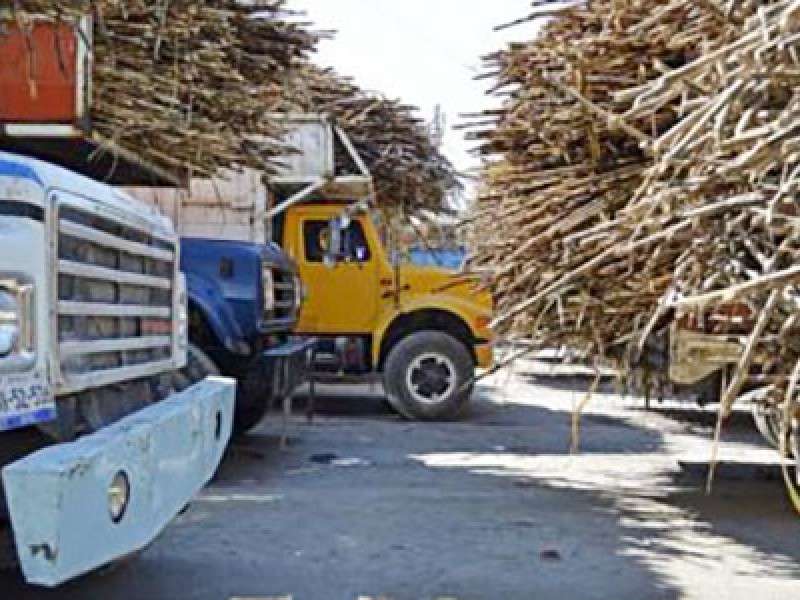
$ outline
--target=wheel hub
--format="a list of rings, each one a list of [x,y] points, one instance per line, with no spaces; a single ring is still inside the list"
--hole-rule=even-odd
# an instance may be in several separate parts
[[[453,392],[456,379],[456,372],[453,362],[446,356],[436,353],[426,353],[416,358],[411,364],[408,370],[407,381],[408,388],[416,400],[425,404],[437,403],[446,398]]]

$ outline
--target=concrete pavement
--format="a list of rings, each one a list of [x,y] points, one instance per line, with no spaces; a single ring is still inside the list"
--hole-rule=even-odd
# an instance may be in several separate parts
[[[580,422],[581,454],[569,454],[572,409],[580,402],[589,381],[573,377],[536,377],[528,364],[509,380],[502,374],[481,387],[473,413],[460,423],[420,424],[403,422],[389,413],[380,398],[365,395],[365,389],[320,400],[323,415],[310,427],[298,417],[291,426],[292,443],[284,453],[278,447],[279,420],[269,419],[258,433],[231,450],[217,479],[185,515],[137,559],[107,574],[89,576],[57,591],[31,590],[8,574],[0,576],[0,598],[73,599],[227,599],[232,597],[337,600],[362,598],[413,599],[523,599],[786,598],[800,591],[800,521],[787,504],[771,451],[763,446],[745,414],[737,417],[729,427],[721,454],[724,464],[711,497],[703,492],[714,415],[674,402],[643,412],[641,400],[617,396],[609,385],[601,388]]]

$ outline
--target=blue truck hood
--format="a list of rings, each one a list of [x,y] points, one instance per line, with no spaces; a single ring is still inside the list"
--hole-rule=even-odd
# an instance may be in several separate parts
[[[249,255],[255,258],[261,257],[274,268],[290,272],[297,273],[297,266],[289,256],[284,252],[282,248],[273,242],[262,244],[247,242],[185,237],[181,239],[181,246],[185,254],[198,258],[204,254],[209,258],[215,258],[223,255],[244,257]]]

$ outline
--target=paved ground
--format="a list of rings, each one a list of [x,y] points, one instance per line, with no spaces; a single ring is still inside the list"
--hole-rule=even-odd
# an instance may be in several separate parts
[[[572,408],[581,400],[588,381],[573,377],[541,378],[524,369],[504,387],[505,377],[481,388],[472,416],[458,424],[408,424],[392,417],[379,399],[360,393],[321,401],[324,415],[310,428],[297,421],[292,427],[293,444],[282,454],[276,445],[277,422],[268,422],[247,444],[232,451],[218,477],[196,504],[138,559],[106,575],[87,577],[53,593],[26,589],[9,575],[0,575],[0,598],[73,599],[227,599],[233,597],[286,597],[294,600],[395,599],[560,599],[787,598],[800,592],[800,521],[788,507],[770,452],[761,445],[746,416],[733,419],[722,454],[724,462],[712,496],[703,493],[712,415],[671,403],[648,413],[641,410],[641,402],[616,396],[610,388],[601,388],[580,423],[581,454],[569,454]]]

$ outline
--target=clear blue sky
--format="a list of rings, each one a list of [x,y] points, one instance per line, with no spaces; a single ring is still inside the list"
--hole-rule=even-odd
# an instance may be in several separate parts
[[[460,114],[476,111],[490,104],[485,95],[486,81],[476,82],[474,78],[481,70],[481,57],[516,39],[527,39],[535,35],[535,26],[529,25],[498,33],[492,28],[530,13],[530,0],[290,0],[290,7],[306,11],[318,28],[338,30],[337,38],[322,44],[316,60],[319,64],[332,66],[344,74],[352,75],[362,87],[377,90],[419,106],[424,117],[430,118],[437,103],[442,105],[450,127],[460,122]],[[445,137],[444,150],[461,170],[477,164],[468,154],[468,145],[463,138],[463,131],[450,130]]]

